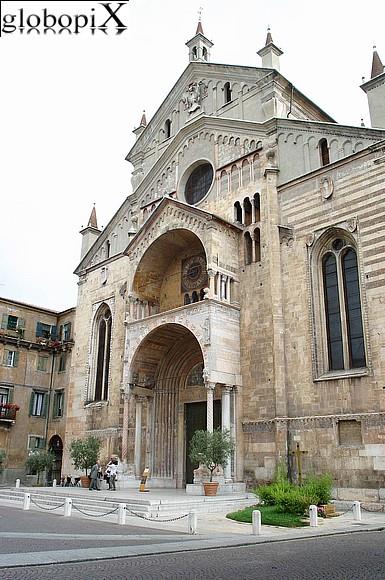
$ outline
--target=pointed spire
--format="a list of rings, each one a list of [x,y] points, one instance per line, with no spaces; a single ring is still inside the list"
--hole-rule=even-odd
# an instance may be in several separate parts
[[[262,59],[262,67],[274,69],[279,71],[280,65],[279,61],[279,57],[283,54],[282,50],[277,47],[274,43],[271,33],[270,26],[268,26],[267,30],[267,34],[265,44],[257,53]]]
[[[92,209],[90,217],[88,222],[87,227],[91,227],[97,229],[98,229],[96,213],[95,204],[94,205]]]
[[[376,46],[373,46],[373,56],[371,74],[371,78],[373,78],[383,73],[384,71],[384,67],[376,49]]]
[[[203,10],[200,6],[198,13],[199,16],[198,23],[195,35],[200,34],[204,35],[204,34],[201,21],[202,14],[202,10]]]
[[[268,26],[267,30],[267,34],[266,39],[265,46],[270,45],[268,44],[273,43],[272,34],[271,36],[270,26]]]
[[[140,123],[140,125],[138,126],[142,127],[146,127],[147,125],[147,123],[145,111],[144,109],[143,112]]]

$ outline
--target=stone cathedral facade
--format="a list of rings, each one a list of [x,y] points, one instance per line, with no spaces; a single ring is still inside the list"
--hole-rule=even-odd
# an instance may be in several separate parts
[[[278,462],[285,462],[296,477],[291,452],[299,445],[304,454],[304,472],[331,472],[339,487],[379,487],[385,471],[385,73],[378,54],[374,52],[372,78],[361,86],[368,96],[373,128],[339,125],[279,72],[280,51],[268,32],[259,67],[212,64],[212,46],[199,23],[195,36],[188,42],[189,64],[148,124],[143,116],[127,159],[133,165],[132,190],[102,233],[98,228],[94,209],[83,232],[82,259],[76,270],[79,279],[72,375],[68,402],[66,444],[76,437],[95,435],[103,441],[102,460],[113,453],[120,455],[125,485],[139,476],[145,466],[150,468],[152,486],[183,487],[195,477],[186,450],[195,428],[229,428],[237,444],[233,459],[223,475],[227,482],[271,480]],[[67,456],[65,472],[74,472]]]

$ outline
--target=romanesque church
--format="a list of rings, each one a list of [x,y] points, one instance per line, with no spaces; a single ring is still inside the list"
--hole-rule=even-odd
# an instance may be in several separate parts
[[[256,67],[212,63],[213,44],[206,36],[199,21],[195,36],[187,43],[188,65],[149,122],[144,115],[134,132],[137,140],[125,158],[132,164],[132,193],[124,200],[102,232],[98,227],[95,208],[82,235],[82,256],[76,271],[79,279],[72,372],[67,409],[66,446],[76,437],[94,435],[102,440],[102,459],[114,453],[120,456],[123,485],[129,486],[149,466],[152,486],[182,488],[194,481],[194,469],[186,450],[195,429],[229,429],[235,441],[235,453],[222,477],[228,483],[270,480],[279,462],[296,477],[293,450],[303,451],[303,470],[316,473],[331,472],[338,486],[372,488],[382,485],[385,467],[385,73],[379,55],[374,51],[371,78],[361,86],[368,98],[372,128],[340,125],[280,73],[280,51],[269,30],[264,46],[257,52],[262,62]],[[74,471],[67,456],[63,472]]]

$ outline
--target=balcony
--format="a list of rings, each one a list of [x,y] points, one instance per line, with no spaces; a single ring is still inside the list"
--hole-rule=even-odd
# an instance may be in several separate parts
[[[8,423],[12,424],[15,422],[16,418],[17,411],[19,410],[19,406],[15,404],[9,403],[2,403],[4,404],[0,404],[0,423]]]

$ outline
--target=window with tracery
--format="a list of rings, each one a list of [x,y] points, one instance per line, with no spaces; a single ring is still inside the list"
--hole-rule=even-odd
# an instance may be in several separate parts
[[[347,240],[338,237],[331,242],[322,257],[322,272],[328,360],[328,370],[332,371],[362,368],[366,366],[366,359],[362,315],[359,275],[356,250]]]
[[[111,312],[108,306],[104,305],[97,316],[95,323],[95,340],[96,368],[93,400],[96,401],[108,400],[109,371],[110,361],[111,339],[111,331],[112,319]]]

